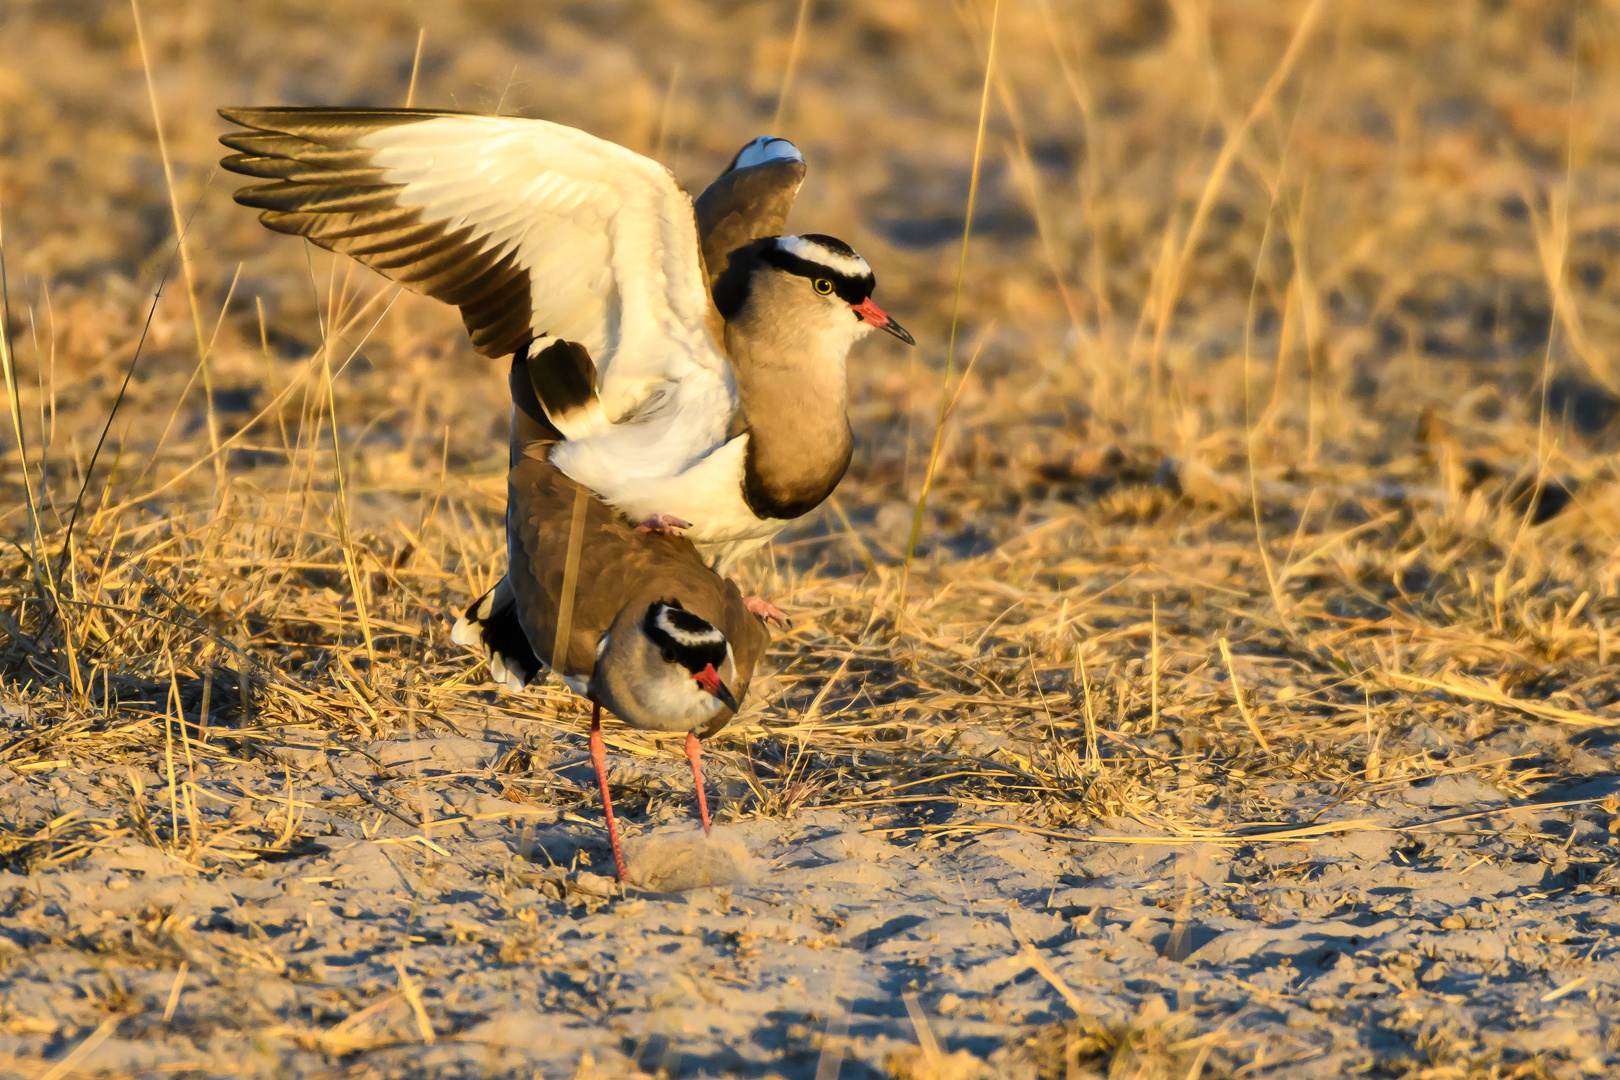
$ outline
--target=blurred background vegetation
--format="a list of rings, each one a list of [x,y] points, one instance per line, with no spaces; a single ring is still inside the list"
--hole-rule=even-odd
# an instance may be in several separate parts
[[[1136,441],[1220,467],[1245,428],[1244,383],[1259,466],[1309,467],[1397,452],[1432,405],[1460,438],[1499,444],[1506,425],[1534,427],[1544,393],[1559,454],[1612,450],[1617,428],[1620,214],[1614,5],[1508,0],[1432,4],[1018,0],[1003,5],[978,213],[962,300],[964,353],[983,345],[943,463],[946,480],[990,474],[998,487],[1084,480],[1097,470],[1085,451]],[[321,341],[315,294],[329,283],[325,255],[315,252],[315,287],[301,245],[269,235],[228,198],[235,181],[217,170],[218,105],[252,103],[403,105],[421,32],[416,105],[546,117],[583,128],[665,161],[691,189],[708,182],[740,143],[766,129],[798,141],[812,169],[791,224],[848,238],[878,269],[881,301],[920,334],[918,353],[870,342],[852,360],[859,438],[855,474],[894,498],[916,493],[943,361],[988,31],[989,5],[912,0],[807,2],[795,53],[799,3],[593,0],[588,3],[149,2],[142,7],[155,101],[173,165],[172,207],[129,5],[88,0],[12,0],[0,9],[0,190],[24,423],[64,471],[85,455],[132,353],[151,292],[173,249],[176,211],[186,224],[197,320],[178,272],[159,307],[112,446],[146,456],[208,339],[216,421],[227,434]],[[504,379],[463,344],[453,314],[411,296],[396,302],[337,387],[339,412],[369,448],[358,467],[402,453],[435,458],[447,426],[453,462],[494,461],[502,439]],[[159,450],[159,473],[191,460],[183,437]],[[195,385],[180,414],[195,426],[208,405]],[[262,302],[270,354],[263,356],[256,304]],[[350,292],[380,287],[360,271]]]

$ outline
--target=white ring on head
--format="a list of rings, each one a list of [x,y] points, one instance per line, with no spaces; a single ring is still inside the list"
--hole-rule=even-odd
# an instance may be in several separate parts
[[[867,262],[857,255],[844,254],[799,236],[783,236],[778,239],[778,246],[788,253],[806,261],[825,267],[832,272],[852,277],[861,277],[872,274]]]
[[[741,169],[777,160],[794,160],[802,163],[804,159],[802,154],[793,143],[783,138],[766,135],[757,138],[747,145],[739,154],[732,169]]]
[[[719,630],[711,626],[705,630],[694,633],[675,626],[671,620],[668,607],[659,610],[654,620],[654,624],[676,642],[682,645],[691,646],[710,644],[717,644],[725,642],[724,634]]]

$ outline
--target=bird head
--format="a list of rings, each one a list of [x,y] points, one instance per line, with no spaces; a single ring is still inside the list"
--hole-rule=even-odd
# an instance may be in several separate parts
[[[738,710],[738,703],[729,686],[737,677],[731,647],[723,632],[703,618],[687,610],[677,597],[655,599],[644,606],[631,605],[622,611],[600,643],[594,684],[602,687],[602,703],[632,726],[655,730],[690,730],[711,720],[724,709]]]
[[[869,265],[847,243],[827,235],[780,236],[765,241],[759,255],[762,272],[796,280],[787,282],[793,306],[831,324],[832,330],[851,334],[851,341],[879,328],[910,345],[916,344],[911,335],[872,300],[876,280]]]

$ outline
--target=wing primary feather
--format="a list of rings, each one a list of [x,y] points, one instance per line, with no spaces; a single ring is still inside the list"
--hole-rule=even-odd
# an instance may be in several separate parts
[[[379,245],[381,249],[391,250],[396,242],[389,237],[397,230],[424,228],[442,232],[442,225],[435,223],[421,223],[420,209],[411,207],[391,207],[370,213],[332,216],[293,211],[266,210],[260,219],[268,228],[309,237],[312,241],[347,254],[353,251],[356,255],[373,250],[372,245]]]
[[[249,131],[227,133],[219,138],[220,143],[250,158],[258,157],[295,159],[311,166],[326,168],[348,168],[369,163],[375,151],[362,147],[331,147],[309,141],[300,137],[281,133]]]
[[[501,681],[495,670],[501,666],[516,679],[519,689],[534,681],[542,666],[529,643],[517,615],[510,587],[503,581],[467,608],[452,630],[452,640],[465,646],[483,649],[489,657],[492,680]]]
[[[334,187],[323,184],[313,184],[279,181],[274,183],[250,186],[235,193],[235,201],[242,205],[258,209],[317,214],[340,214],[389,209],[396,207],[395,197],[405,184],[371,185],[360,187]]]
[[[491,253],[487,252],[470,258],[450,260],[435,276],[422,278],[413,277],[411,283],[423,291],[459,308],[467,305],[503,282],[509,275],[522,274]]]
[[[341,241],[343,252],[381,270],[393,269],[398,264],[396,260],[412,257],[417,253],[437,250],[439,245],[452,243],[438,223],[421,223],[419,214],[409,207],[398,213],[398,224],[369,223],[365,231],[355,231],[353,235],[333,238]]]
[[[217,110],[223,118],[238,125],[264,132],[292,135],[315,142],[339,145],[380,128],[416,123],[443,117],[464,117],[476,114],[452,111],[405,109],[346,109],[322,107],[283,106],[279,107],[230,107]]]
[[[307,162],[281,157],[250,157],[244,153],[223,158],[220,165],[229,171],[261,179],[304,184],[315,184],[346,187],[385,186],[381,172],[368,166],[341,168],[313,167]]]

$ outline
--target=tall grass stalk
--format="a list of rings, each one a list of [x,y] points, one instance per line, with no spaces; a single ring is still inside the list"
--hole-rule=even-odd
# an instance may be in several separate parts
[[[1153,385],[1150,419],[1151,434],[1156,440],[1160,434],[1161,396],[1159,389],[1165,341],[1178,300],[1186,269],[1216,200],[1253,125],[1270,110],[1278,93],[1292,74],[1319,21],[1326,0],[1312,0],[1301,17],[1286,49],[1261,91],[1236,129],[1227,133],[1202,188],[1191,219],[1163,279],[1163,287],[1154,294],[1154,332],[1150,355],[1150,379]]]
[[[4,254],[3,213],[0,213],[0,366],[5,380],[8,404],[22,468],[22,477],[31,530],[31,561],[41,601],[51,615],[61,615],[64,629],[64,641],[75,697],[83,697],[83,688],[72,636],[66,616],[61,611],[61,598],[48,556],[45,552],[38,502],[30,473],[25,431],[22,422],[20,396],[17,384],[9,307],[9,280]]]
[[[785,115],[791,89],[797,70],[810,9],[813,0],[800,0],[788,57],[772,120],[772,133],[779,133]]]
[[[895,629],[899,631],[901,618],[905,609],[910,570],[926,509],[927,499],[943,442],[944,428],[952,399],[951,384],[954,375],[956,346],[960,321],[961,296],[966,273],[973,218],[976,207],[991,91],[993,84],[1001,0],[995,0],[986,55],[976,135],[953,300],[940,408],[930,452],[907,543],[896,602]]]
[[[413,108],[418,82],[425,40],[425,27],[420,27],[417,39],[404,107],[408,109]]]
[[[197,299],[194,264],[185,240],[185,231],[171,157],[165,136],[154,78],[140,13],[138,0],[129,0],[149,101],[150,109],[164,173],[168,199],[179,245],[179,254],[186,291],[205,397],[205,412],[211,450],[218,451],[219,436],[211,373],[209,367],[200,307]],[[216,483],[223,486],[225,471],[225,460],[215,457]]]

